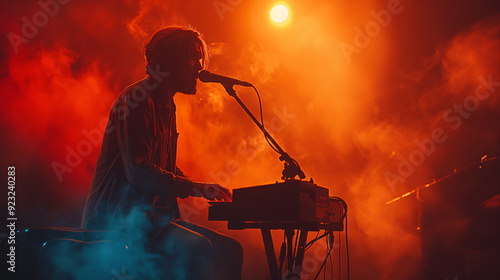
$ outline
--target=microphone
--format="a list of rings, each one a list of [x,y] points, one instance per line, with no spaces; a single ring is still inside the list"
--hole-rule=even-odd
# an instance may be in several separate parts
[[[199,74],[199,80],[205,83],[219,83],[223,85],[224,86],[229,86],[238,85],[248,87],[252,87],[252,84],[232,78],[212,73],[206,70],[202,70]]]

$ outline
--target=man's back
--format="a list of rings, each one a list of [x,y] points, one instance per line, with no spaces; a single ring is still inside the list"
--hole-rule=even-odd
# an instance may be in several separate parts
[[[114,104],[109,115],[108,123],[103,137],[103,141],[82,221],[82,227],[97,229],[123,228],[123,221],[133,207],[141,207],[146,210],[152,206],[155,199],[155,193],[147,191],[148,187],[144,187],[148,177],[155,173],[160,173],[164,170],[176,174],[175,159],[177,140],[178,135],[176,131],[175,118],[175,106],[173,102],[164,102],[155,96],[160,92],[153,90],[148,90],[143,86],[145,79],[126,88]],[[174,196],[168,199],[168,205],[173,209],[177,209],[176,197]],[[173,211],[178,214],[178,209]],[[135,162],[139,159],[143,162]],[[169,186],[161,186],[165,189]]]

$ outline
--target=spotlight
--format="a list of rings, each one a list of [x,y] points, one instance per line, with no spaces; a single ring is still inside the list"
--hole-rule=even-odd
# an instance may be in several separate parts
[[[274,21],[276,23],[283,23],[287,20],[289,16],[289,12],[287,7],[286,6],[282,4],[278,4],[273,7],[270,12],[270,16],[273,22]]]

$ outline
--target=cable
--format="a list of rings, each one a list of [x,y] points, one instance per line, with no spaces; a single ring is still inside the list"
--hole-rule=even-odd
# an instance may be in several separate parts
[[[295,258],[298,246],[299,235],[299,231],[297,228],[296,239],[295,245],[293,251],[294,261],[295,263]]]
[[[326,266],[324,270],[323,268],[323,279],[326,279],[326,272],[327,268]],[[329,247],[328,236],[327,239],[327,250]],[[328,258],[329,257],[325,258],[328,259]]]
[[[314,279],[315,280],[317,279],[323,268],[331,253],[332,247],[329,248],[328,241],[329,240],[325,240],[327,243],[327,251],[328,249],[327,255],[326,255],[324,260],[320,268],[319,269],[319,270]]]
[[[261,95],[257,92],[259,91],[255,88],[256,87],[252,85],[252,87],[255,91],[257,95],[259,103],[260,114],[261,120],[261,124],[263,128],[264,126],[263,115],[262,104],[260,96]]]
[[[263,129],[264,127],[263,112],[261,98],[259,93],[255,86],[252,85],[252,87],[255,91],[257,95],[259,104],[260,115],[261,121],[261,125]],[[278,149],[273,145],[266,134],[264,134],[266,140],[268,144],[269,144],[272,149],[278,153],[280,153]]]
[[[249,110],[244,107],[248,114],[250,114],[253,119],[259,127],[263,131],[266,141],[272,149],[280,155],[280,160],[285,161],[284,166],[285,164],[285,170],[292,170],[294,171],[289,171],[283,174],[283,179],[293,179],[297,174],[300,179],[304,179],[305,175],[300,168],[299,164],[286,153],[282,149],[275,141],[269,133],[265,129],[264,125],[262,104],[260,96],[256,87],[252,85],[252,87],[256,93],[258,98],[260,114],[260,127],[259,125],[259,121],[253,116]]]
[[[341,279],[341,233],[339,232],[338,234],[339,238],[338,243],[339,241],[339,250],[338,248],[339,253],[338,268],[338,270],[339,280]]]
[[[317,234],[314,239],[317,239],[319,235],[320,231],[319,229],[317,232]],[[306,247],[308,243],[309,244],[308,242],[306,245]]]
[[[331,275],[330,279],[333,280],[334,268],[334,264],[333,259],[331,254],[330,257],[331,271]]]
[[[327,235],[328,233],[326,231],[326,229],[324,234],[320,236],[315,238],[306,244],[305,249],[305,251],[311,247],[313,243],[321,239]],[[319,235],[319,230],[318,233]]]
[[[347,279],[349,280],[350,278],[350,267],[349,256],[348,239],[347,228],[348,230],[347,217],[346,215],[345,220],[346,228],[345,232],[346,246],[347,264]]]
[[[349,280],[350,278],[350,263],[349,256],[348,237],[348,229],[347,216],[348,208],[347,204],[342,198],[338,197],[330,197],[333,199],[338,201],[343,205],[344,209],[344,213],[342,217],[341,216],[341,221],[345,219],[345,233],[346,247],[347,267],[347,279]],[[340,257],[339,259],[339,268],[340,266]],[[340,237],[340,233],[339,232],[339,237]],[[340,243],[339,241],[339,245],[340,247]],[[339,276],[340,278],[340,273]],[[340,238],[339,239],[340,242]]]
[[[346,219],[348,207],[346,202],[342,198],[334,196],[332,196],[329,198],[337,201],[344,207],[344,212],[340,220],[343,220],[345,217]]]

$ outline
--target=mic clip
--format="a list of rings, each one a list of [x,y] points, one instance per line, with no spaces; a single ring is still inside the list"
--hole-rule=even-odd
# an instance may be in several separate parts
[[[223,86],[228,94],[233,97],[237,96],[236,95],[236,92],[233,87],[235,85],[233,84],[223,84]]]
[[[305,175],[296,161],[290,157],[287,153],[284,153],[279,157],[280,161],[284,161],[284,170],[282,171],[282,175],[281,179],[286,181],[287,180],[291,180],[298,176],[301,180],[305,178]]]

